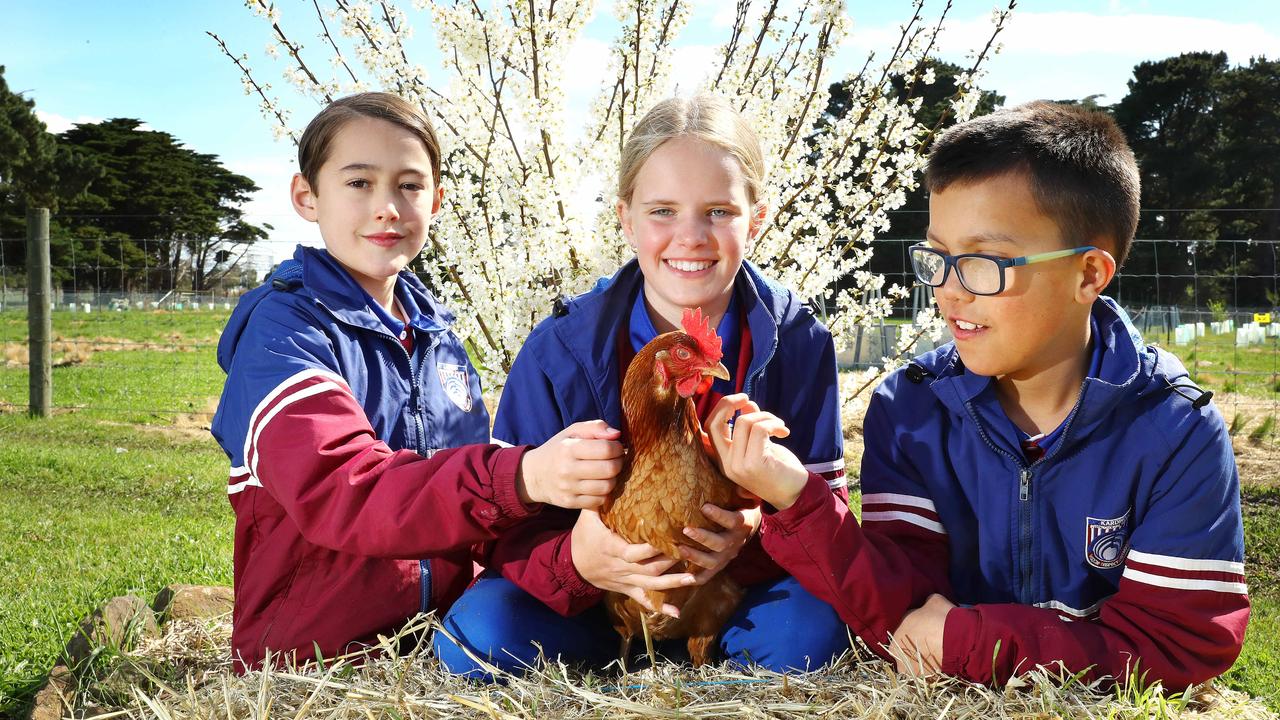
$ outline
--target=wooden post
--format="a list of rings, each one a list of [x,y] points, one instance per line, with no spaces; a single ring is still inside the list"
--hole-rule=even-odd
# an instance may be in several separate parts
[[[45,208],[29,208],[26,215],[27,227],[27,271],[28,293],[29,361],[29,414],[34,417],[49,417],[52,394],[51,363],[51,305],[52,293],[49,229],[50,211]]]

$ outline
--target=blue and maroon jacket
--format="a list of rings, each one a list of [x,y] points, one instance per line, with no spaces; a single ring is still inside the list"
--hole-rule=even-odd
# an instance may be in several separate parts
[[[1250,609],[1245,582],[1238,477],[1229,435],[1219,411],[1187,379],[1187,372],[1174,356],[1144,343],[1121,309],[1105,297],[1094,304],[1093,314],[1103,351],[1098,376],[1087,378],[1056,444],[1039,461],[1027,462],[1016,431],[996,399],[992,379],[966,371],[953,344],[945,345],[892,374],[874,393],[865,420],[865,451],[862,463],[862,524],[811,486],[792,507],[765,518],[764,546],[815,595],[832,603],[843,619],[871,646],[879,649],[907,612],[937,591],[961,606],[950,612],[945,625],[943,671],[977,681],[1006,678],[1039,665],[1125,679],[1134,671],[1178,689],[1228,670],[1241,650]]]
[[[401,272],[395,290],[414,334],[411,353],[376,315],[358,284],[326,251],[300,247],[264,285],[242,296],[219,341],[218,361],[228,375],[211,431],[230,459],[229,500],[235,512],[233,650],[237,670],[258,665],[268,650],[311,658],[317,646],[329,659],[392,630],[418,612],[446,608],[473,579],[472,545],[488,540],[531,514],[518,497],[515,481],[524,448],[505,449],[488,444],[488,414],[481,400],[479,381],[460,341],[449,328],[452,317],[411,273]]]
[[[560,303],[554,313],[535,328],[515,359],[496,414],[493,435],[498,442],[538,445],[575,422],[601,418],[614,427],[623,428],[619,337],[627,334],[632,308],[644,281],[637,262],[633,260],[588,292]],[[751,341],[750,362],[740,388],[763,408],[783,418],[792,434],[779,442],[793,451],[823,486],[847,498],[834,346],[830,333],[793,293],[762,276],[750,263],[744,262],[734,282],[735,305],[746,321]],[[570,533],[577,513],[547,507],[537,520],[524,523],[497,542],[490,564],[511,581],[562,614],[574,614],[597,602],[603,593],[583,580],[572,563]],[[783,575],[754,539],[725,570],[744,586]]]

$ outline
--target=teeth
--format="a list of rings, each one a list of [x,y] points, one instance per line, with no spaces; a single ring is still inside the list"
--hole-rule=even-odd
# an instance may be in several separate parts
[[[708,268],[714,265],[714,261],[696,261],[666,260],[667,264],[676,269],[687,272],[697,272]]]
[[[963,330],[970,331],[985,327],[985,326],[980,325],[962,320],[957,319],[955,322],[958,327]]]

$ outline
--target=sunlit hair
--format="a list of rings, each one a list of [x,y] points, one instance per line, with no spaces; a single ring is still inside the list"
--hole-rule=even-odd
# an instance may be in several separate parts
[[[439,187],[440,177],[440,145],[430,120],[420,109],[393,94],[382,92],[364,92],[334,100],[311,120],[303,133],[298,145],[299,172],[305,177],[314,193],[318,187],[317,178],[318,172],[331,153],[331,146],[336,135],[348,122],[363,117],[381,119],[405,129],[419,138],[427,150],[435,183]]]
[[[723,150],[738,160],[746,182],[749,201],[754,205],[761,200],[765,175],[765,165],[758,136],[746,121],[723,97],[707,93],[701,93],[689,98],[672,97],[659,102],[635,125],[623,148],[619,170],[618,197],[625,202],[631,201],[638,173],[651,154],[667,141],[682,137],[694,138]]]
[[[1037,101],[977,118],[951,128],[937,138],[928,160],[924,179],[929,192],[942,192],[952,184],[966,185],[1011,173],[1023,173],[1029,180],[1032,194],[1041,211],[1056,222],[1065,246],[1092,244],[1099,237],[1109,242],[1117,265],[1123,264],[1137,228],[1140,203],[1140,178],[1136,161],[1122,131],[1108,114],[1079,107]]]

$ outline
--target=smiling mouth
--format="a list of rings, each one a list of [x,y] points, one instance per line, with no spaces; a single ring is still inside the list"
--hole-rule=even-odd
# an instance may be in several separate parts
[[[984,329],[988,326],[981,325],[958,319],[952,320],[959,329],[967,331],[972,331],[980,329]]]
[[[709,268],[716,264],[717,261],[713,260],[694,261],[688,260],[676,260],[668,259],[663,261],[669,266],[677,270],[684,272],[698,272]]]

